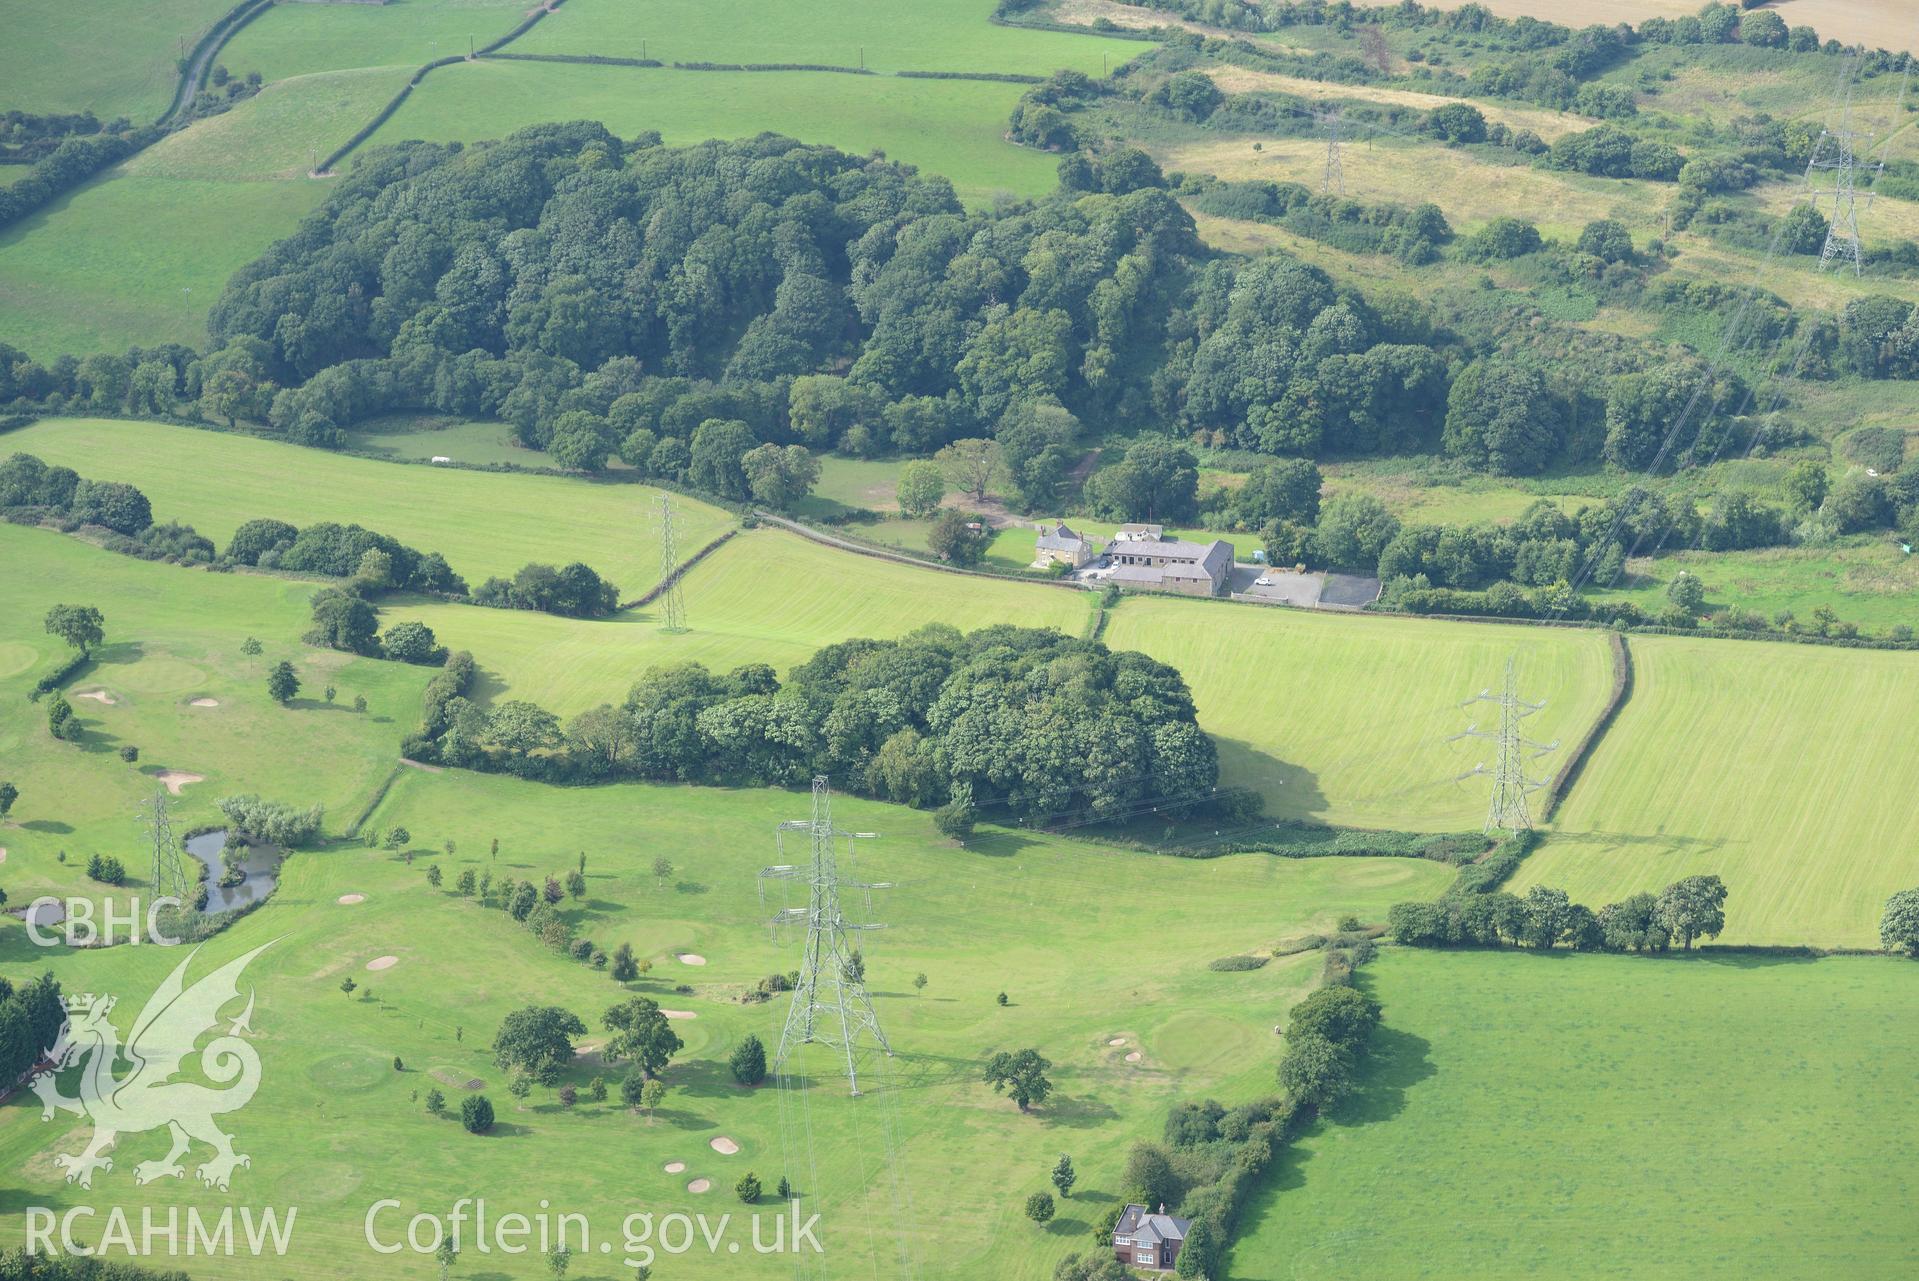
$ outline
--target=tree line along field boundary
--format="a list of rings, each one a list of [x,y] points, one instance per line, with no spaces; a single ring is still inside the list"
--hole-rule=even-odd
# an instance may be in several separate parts
[[[1550,783],[1546,802],[1541,812],[1541,822],[1550,821],[1570,789],[1580,776],[1586,764],[1630,697],[1633,689],[1633,671],[1631,655],[1624,634],[1608,629],[1607,637],[1613,670],[1612,687],[1607,701],[1600,714],[1588,728]]]

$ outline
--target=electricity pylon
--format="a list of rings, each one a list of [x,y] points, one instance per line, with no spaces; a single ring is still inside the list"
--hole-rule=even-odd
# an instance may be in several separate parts
[[[1832,208],[1827,238],[1821,252],[1820,269],[1824,270],[1837,258],[1849,259],[1857,276],[1863,271],[1863,254],[1857,214],[1856,168],[1861,150],[1871,151],[1873,132],[1853,130],[1851,115],[1855,54],[1848,67],[1837,128],[1824,130],[1815,142],[1808,162],[1807,181],[1810,203],[1816,212],[1823,198],[1830,199]],[[1831,172],[1829,183],[1822,184],[1818,176],[1821,170]]]
[[[1546,707],[1545,701],[1531,702],[1519,698],[1513,659],[1507,658],[1504,689],[1497,695],[1486,689],[1460,705],[1465,708],[1481,702],[1497,704],[1500,718],[1498,731],[1481,730],[1476,723],[1450,740],[1477,739],[1496,742],[1496,766],[1490,772],[1494,782],[1484,832],[1505,831],[1514,832],[1532,828],[1526,796],[1546,786],[1546,782],[1529,778],[1525,771],[1525,759],[1535,759],[1558,748],[1558,742],[1540,743],[1523,736],[1520,722]],[[1460,780],[1489,773],[1483,762],[1459,776]]]
[[[1327,149],[1322,189],[1323,194],[1346,194],[1343,179],[1341,133],[1342,111],[1335,109],[1320,112],[1319,122],[1327,131]]]
[[[664,586],[659,598],[661,629],[672,634],[687,631],[683,598],[679,581],[675,575],[677,568],[677,552],[672,510],[669,497],[663,493],[660,500],[661,546],[661,580]]]
[[[817,775],[812,784],[813,817],[780,823],[776,837],[783,857],[785,832],[807,832],[810,858],[806,864],[779,864],[760,871],[762,899],[767,880],[798,882],[808,885],[808,906],[784,908],[769,921],[775,927],[804,925],[807,931],[804,955],[774,1062],[776,1071],[800,1045],[817,1042],[841,1051],[852,1096],[859,1095],[856,1050],[861,1031],[867,1031],[889,1057],[892,1053],[864,985],[864,957],[849,941],[854,935],[885,926],[845,920],[840,901],[841,889],[856,890],[870,896],[871,890],[891,888],[888,883],[867,883],[841,880],[837,867],[837,842],[869,839],[876,834],[849,832],[833,827],[827,779]]]
[[[198,893],[189,893],[189,883],[171,832],[166,789],[158,786],[151,800],[142,805],[143,820],[150,834],[153,853],[152,888],[155,899],[172,897],[187,911],[194,910]]]

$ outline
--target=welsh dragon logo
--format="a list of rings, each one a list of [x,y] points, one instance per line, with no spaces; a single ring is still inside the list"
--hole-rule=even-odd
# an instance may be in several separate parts
[[[224,1032],[196,1051],[196,1042],[220,1023],[220,1010],[239,997],[239,975],[270,943],[245,954],[187,987],[184,976],[198,948],[177,966],[144,1005],[124,1047],[108,1017],[116,1000],[83,995],[66,999],[67,1020],[48,1055],[56,1067],[32,1081],[43,1104],[43,1122],[62,1109],[89,1117],[95,1125],[92,1140],[80,1154],[54,1156],[69,1182],[88,1189],[95,1170],[112,1171],[109,1151],[121,1136],[167,1127],[173,1144],[165,1159],[140,1162],[133,1171],[138,1184],[185,1174],[180,1161],[196,1139],[214,1150],[211,1159],[197,1167],[198,1177],[210,1187],[226,1190],[235,1167],[250,1166],[250,1157],[234,1151],[233,1136],[222,1131],[213,1118],[242,1108],[256,1094],[261,1072],[259,1056],[243,1036],[250,1031],[254,995]],[[62,1095],[56,1074],[83,1063],[77,1099]],[[201,1075],[220,1089],[179,1078],[183,1064],[197,1052]],[[114,1071],[123,1058],[131,1067],[123,1076]]]

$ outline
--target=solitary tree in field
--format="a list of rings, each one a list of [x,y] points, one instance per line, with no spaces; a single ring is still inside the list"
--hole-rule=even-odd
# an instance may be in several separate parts
[[[546,1257],[548,1270],[556,1279],[563,1278],[569,1268],[572,1256],[572,1250],[564,1245],[555,1245]]]
[[[614,1034],[603,1050],[609,1060],[629,1059],[649,1078],[656,1076],[685,1044],[671,1027],[657,1003],[646,997],[633,997],[609,1009],[603,1016],[603,1026]]]
[[[1077,1178],[1070,1156],[1062,1153],[1049,1177],[1063,1199],[1070,1196],[1070,1191]]]
[[[1006,1092],[1023,1112],[1029,1111],[1031,1106],[1043,1102],[1052,1091],[1052,1084],[1043,1074],[1053,1066],[1034,1049],[1028,1048],[1015,1053],[997,1052],[989,1059],[984,1074],[986,1082],[991,1085],[996,1093]]]
[[[1035,1192],[1027,1200],[1025,1206],[1025,1215],[1037,1224],[1043,1225],[1053,1218],[1055,1213],[1055,1204],[1051,1195],[1044,1192]]]
[[[632,981],[640,975],[630,944],[623,942],[617,947],[613,956],[610,974],[613,979],[623,985]]]
[[[741,1201],[748,1204],[757,1203],[762,1194],[762,1186],[756,1175],[749,1171],[741,1176],[735,1186],[736,1193]]]
[[[954,441],[939,450],[935,457],[948,479],[963,492],[971,495],[976,502],[983,502],[1001,464],[1001,451],[996,441],[982,438],[968,438]]]
[[[764,1045],[757,1036],[749,1034],[735,1047],[729,1058],[729,1067],[737,1082],[747,1086],[757,1085],[765,1078],[767,1067]]]
[[[576,870],[569,873],[566,883],[567,892],[575,899],[583,898],[587,890],[586,880],[582,872]]]
[[[921,459],[908,462],[902,466],[896,488],[896,500],[903,514],[911,518],[924,518],[936,510],[945,495],[947,486],[946,477],[938,463]]]
[[[18,788],[10,781],[0,781],[0,821],[6,820],[13,805],[18,798],[19,794]]]
[[[457,1260],[459,1252],[454,1246],[450,1236],[442,1239],[440,1246],[434,1251],[434,1257],[440,1268],[440,1275],[441,1281],[445,1281],[451,1268]]]
[[[915,975],[913,982],[916,992],[922,993],[928,982],[928,978],[926,974],[922,972]]]
[[[656,880],[656,888],[663,886],[665,881],[674,874],[674,864],[664,856],[655,858],[652,865],[652,870]]]
[[[657,1079],[647,1079],[640,1090],[640,1105],[647,1114],[649,1125],[654,1115],[664,1098],[666,1091],[664,1083]]]
[[[1681,571],[1668,586],[1667,594],[1670,603],[1691,614],[1698,614],[1705,603],[1705,590],[1703,584],[1697,576]]]
[[[483,1094],[467,1095],[461,1102],[461,1121],[463,1126],[469,1133],[484,1134],[491,1130],[495,1122],[495,1113],[490,1100]]]
[[[44,626],[47,633],[58,637],[85,656],[104,639],[103,616],[97,608],[89,605],[56,604],[45,615]]]
[[[1667,886],[1659,895],[1655,918],[1673,935],[1680,939],[1685,950],[1689,950],[1696,937],[1714,937],[1724,929],[1724,907],[1727,891],[1723,882],[1717,875],[1690,876]]]
[[[267,692],[278,704],[287,705],[299,690],[301,682],[291,662],[283,659],[270,670],[267,681]]]
[[[1893,894],[1887,902],[1880,928],[1881,943],[1889,950],[1903,950],[1910,956],[1919,958],[1919,888]]]

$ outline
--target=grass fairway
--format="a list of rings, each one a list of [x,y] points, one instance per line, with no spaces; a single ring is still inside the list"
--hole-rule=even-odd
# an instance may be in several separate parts
[[[1633,638],[1635,691],[1556,817],[1554,837],[1522,866],[1511,888],[1548,883],[1595,907],[1694,873],[1717,873],[1729,886],[1724,942],[1872,947],[1886,897],[1919,883],[1919,854],[1909,836],[1905,799],[1919,790],[1919,758],[1913,754],[1910,727],[1919,712],[1919,655],[1682,638]]]
[[[1056,628],[1078,636],[1088,616],[1089,598],[1064,589],[939,573],[824,547],[785,532],[762,530],[741,534],[691,571],[682,582],[689,632],[675,635],[662,632],[652,610],[629,611],[606,621],[576,621],[529,613],[436,603],[388,606],[387,616],[427,621],[443,644],[473,650],[482,670],[480,698],[528,698],[564,716],[603,702],[619,702],[637,677],[651,666],[698,660],[718,672],[759,661],[785,672],[825,645],[855,637],[893,637],[933,621],[969,629],[1000,623]]]
[[[174,342],[204,348],[206,311],[232,274],[297,225],[326,196],[323,184],[302,182],[229,182],[157,176],[127,177],[117,170],[0,231],[0,338],[41,360]]]
[[[6,452],[25,451],[93,478],[135,483],[150,497],[157,520],[182,519],[224,548],[234,529],[249,518],[275,517],[303,525],[323,520],[359,523],[423,550],[438,550],[475,587],[488,574],[508,576],[530,560],[556,564],[582,559],[613,580],[629,600],[659,578],[658,491],[647,487],[554,476],[504,474],[392,464],[254,438],[161,424],[108,420],[45,420],[4,437]],[[684,555],[696,550],[731,523],[726,513],[695,500],[675,497],[676,533]]]
[[[1227,1274],[1237,1281],[1282,1281],[1332,1275],[1421,1279],[1605,1278],[1633,1274],[1709,1281],[1850,1279],[1884,1281],[1910,1277],[1919,1252],[1918,1185],[1908,1158],[1919,1132],[1911,1100],[1919,1086],[1919,966],[1869,958],[1672,960],[1390,950],[1362,975],[1386,1011],[1359,1093],[1283,1157],[1249,1210]]]
[[[418,699],[429,673],[423,669],[305,648],[295,640],[306,624],[313,583],[249,574],[214,574],[114,555],[55,532],[0,524],[0,565],[6,566],[6,609],[0,612],[0,775],[13,781],[22,793],[0,835],[7,893],[16,905],[43,891],[84,893],[99,888],[81,877],[86,859],[93,852],[119,854],[144,883],[136,805],[154,793],[156,772],[172,770],[201,775],[205,781],[185,784],[175,803],[175,833],[217,820],[217,799],[249,790],[300,807],[322,801],[333,831],[348,824],[394,766],[398,739],[418,718]],[[45,705],[26,701],[34,682],[71,652],[41,627],[46,610],[56,603],[94,604],[104,613],[107,642],[93,665],[67,684],[68,697],[87,732],[79,743],[56,742],[47,731]],[[278,708],[265,694],[266,671],[281,658],[293,660],[304,687],[292,707]],[[249,634],[262,640],[264,653],[249,658],[240,651]],[[139,749],[138,765],[122,763],[117,752],[128,744]],[[321,694],[329,683],[340,691],[335,707],[326,707]],[[364,715],[349,710],[356,694],[370,703]],[[77,695],[105,691],[112,704]],[[218,707],[191,707],[201,697],[217,700]]]
[[[376,144],[414,138],[467,141],[501,137],[528,123],[593,118],[625,137],[654,128],[668,144],[686,145],[714,138],[738,138],[773,130],[859,154],[881,149],[891,158],[949,178],[961,196],[977,203],[1000,191],[1035,196],[1056,186],[1057,157],[1005,142],[1005,120],[1023,89],[1019,84],[905,79],[806,72],[725,73],[487,60],[440,69],[431,75],[371,140]]]
[[[1044,75],[1068,67],[1097,76],[1130,60],[1151,47],[1134,40],[993,26],[993,0],[921,0],[906,11],[887,0],[799,0],[772,6],[747,4],[739,0],[662,0],[639,12],[620,0],[571,0],[514,45],[513,52],[583,54],[654,58],[664,62],[791,63],[865,67],[879,71],[928,70]]]
[[[232,6],[231,0],[68,0],[62,3],[9,5],[5,39],[0,41],[0,109],[45,114],[91,110],[104,122],[123,114],[140,123],[150,123],[171,105],[177,83],[176,58]]]
[[[485,1195],[493,1213],[536,1212],[543,1198],[613,1236],[628,1211],[728,1213],[746,1231],[731,1184],[750,1169],[769,1184],[789,1174],[821,1220],[823,1276],[899,1275],[903,1251],[918,1275],[1041,1281],[1116,1198],[1127,1145],[1158,1128],[1173,1101],[1204,1093],[1235,1102],[1272,1090],[1273,1024],[1316,978],[1320,959],[1310,954],[1248,973],[1209,973],[1206,962],[1354,912],[1376,918],[1392,899],[1436,892],[1445,869],[1413,860],[1289,861],[1249,855],[1192,864],[1080,843],[985,834],[963,851],[936,837],[928,815],[870,803],[836,801],[836,818],[883,836],[861,851],[860,870],[899,883],[874,909],[892,928],[867,940],[869,983],[897,1058],[874,1061],[859,1101],[826,1078],[792,1091],[739,1089],[725,1072],[725,1054],[748,1031],[775,1045],[784,1006],[737,1002],[745,986],[798,962],[798,940],[769,938],[754,873],[774,858],[773,824],[807,811],[803,794],[630,786],[573,790],[452,772],[404,776],[375,819],[409,826],[422,852],[415,863],[351,847],[295,857],[276,901],[209,945],[196,970],[277,938],[250,971],[263,1072],[259,1096],[226,1121],[253,1164],[236,1174],[231,1198],[176,1180],[136,1187],[130,1166],[164,1150],[161,1134],[127,1135],[91,1194],[61,1184],[49,1157],[79,1147],[85,1128],[42,1124],[32,1095],[0,1108],[0,1165],[26,1173],[44,1204],[298,1205],[294,1248],[271,1266],[277,1278],[436,1277],[430,1258],[372,1256],[361,1235],[367,1207],[382,1197],[404,1202],[396,1226],[417,1210],[442,1213],[460,1196]],[[546,1088],[516,1105],[486,1048],[503,1013],[524,1003],[561,1003],[594,1024],[621,993],[603,974],[551,955],[505,918],[425,885],[425,862],[523,877],[570,870],[585,850],[589,894],[564,908],[583,934],[608,947],[627,941],[656,967],[635,988],[695,1017],[675,1024],[687,1047],[665,1074],[669,1096],[651,1123],[611,1102],[564,1110]],[[143,947],[88,954],[30,955],[17,924],[0,931],[6,973],[16,978],[49,963],[69,989],[122,993],[122,1026],[179,953]],[[1026,1116],[977,1080],[987,1051],[1032,1045],[1054,1061],[1055,1099]],[[418,1098],[445,1077],[480,1080],[501,1114],[494,1135],[477,1139],[426,1115]],[[667,1258],[655,1273],[698,1278],[791,1276],[792,1259],[760,1257],[743,1252]],[[1081,1181],[1053,1224],[1038,1229],[1019,1210],[1063,1150],[1072,1153]],[[1206,931],[1134,930],[1136,903],[1176,895]],[[543,1270],[538,1259],[466,1255],[471,1274],[529,1278]],[[260,1265],[243,1257],[192,1260],[196,1278],[256,1278]],[[595,1248],[576,1259],[574,1274],[606,1279],[629,1274]],[[954,1236],[997,1242],[992,1252],[953,1253]],[[723,1134],[741,1145],[738,1156],[718,1156],[708,1141]],[[649,871],[656,854],[677,866],[663,887]],[[601,1068],[585,1064],[568,1078],[583,1086]],[[714,1181],[705,1197],[684,1190],[695,1177]],[[11,1215],[0,1240],[17,1241],[21,1219]],[[370,974],[367,961],[397,956],[393,968]],[[679,965],[679,951],[698,952],[706,967]],[[338,989],[349,974],[363,985],[351,998]],[[451,838],[457,857],[427,853]],[[799,1067],[827,1068],[810,1050]]]
[[[1527,628],[1332,614],[1143,597],[1129,598],[1112,614],[1103,639],[1115,649],[1138,649],[1181,669],[1194,693],[1201,725],[1219,742],[1223,782],[1259,789],[1270,815],[1360,826],[1432,831],[1475,828],[1483,820],[1487,796],[1483,779],[1455,784],[1455,777],[1487,757],[1488,744],[1445,742],[1485,715],[1460,708],[1460,702],[1501,681],[1507,656],[1516,656],[1522,693],[1550,705],[1527,725],[1535,739],[1574,741],[1599,713],[1611,683],[1605,639],[1594,631]]]

